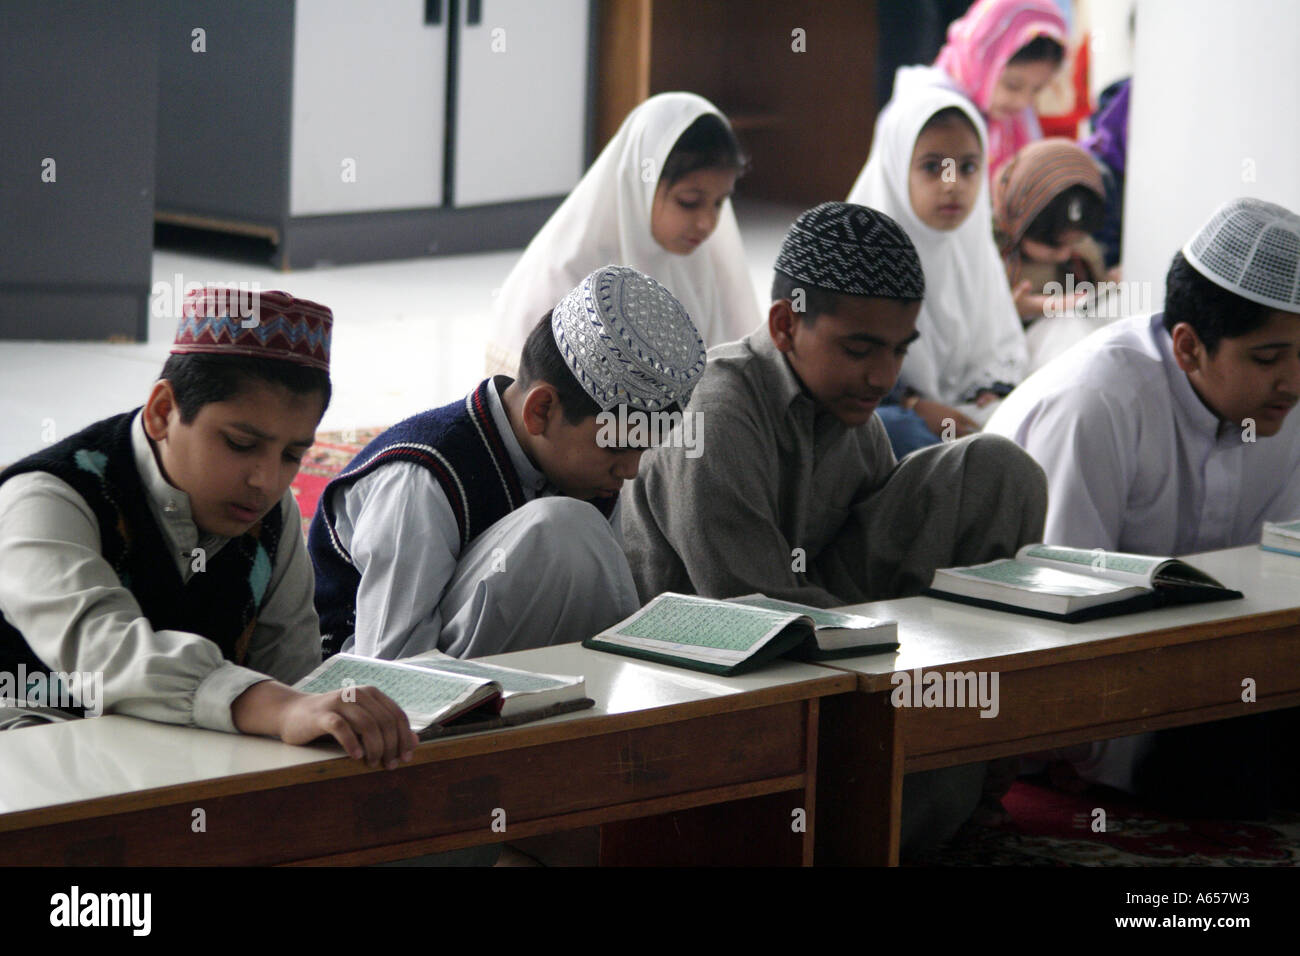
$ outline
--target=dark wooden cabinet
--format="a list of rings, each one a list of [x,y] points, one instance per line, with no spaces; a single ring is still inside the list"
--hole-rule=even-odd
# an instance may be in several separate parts
[[[729,118],[752,158],[752,168],[738,187],[742,195],[808,205],[844,198],[866,159],[877,109],[875,94],[876,10],[874,0],[821,0],[798,2],[769,0],[604,0],[600,4],[600,88],[597,108],[599,145],[608,141],[629,111],[650,95],[677,90],[693,91],[713,101]]]

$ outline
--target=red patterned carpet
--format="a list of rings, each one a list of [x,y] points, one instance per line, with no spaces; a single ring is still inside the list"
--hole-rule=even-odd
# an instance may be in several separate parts
[[[382,428],[369,428],[332,432],[319,432],[315,443],[304,457],[301,467],[291,486],[303,518],[303,530],[305,535],[309,526],[320,496],[326,484],[371,440],[381,432]]]
[[[1300,866],[1300,813],[1278,814],[1263,822],[1171,818],[1136,804],[1119,791],[1094,786],[1078,794],[1066,793],[1037,782],[1023,779],[1015,783],[1002,801],[1011,819],[1000,826],[967,825],[948,846],[923,862],[931,865],[1100,866]],[[1105,810],[1105,832],[1093,832],[1097,808]]]

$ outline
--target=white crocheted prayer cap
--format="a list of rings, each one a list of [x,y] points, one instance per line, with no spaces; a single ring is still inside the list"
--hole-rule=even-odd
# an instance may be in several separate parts
[[[699,332],[680,302],[659,282],[630,267],[607,265],[590,274],[555,306],[552,315],[552,334],[562,356],[586,392],[593,398],[602,411],[621,405],[650,412],[661,410],[675,403],[684,408],[705,367],[705,347]]]
[[[1183,255],[1194,268],[1216,284],[1251,301],[1289,312],[1300,312],[1300,216],[1278,205],[1254,198],[1240,198],[1224,203],[1183,247]]]

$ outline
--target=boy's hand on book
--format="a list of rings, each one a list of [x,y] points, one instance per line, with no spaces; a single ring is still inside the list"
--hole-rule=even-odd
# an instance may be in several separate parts
[[[265,681],[254,685],[238,697],[232,706],[232,718],[240,732],[273,735],[290,744],[305,744],[325,736],[332,736],[352,758],[365,760],[373,769],[382,763],[388,769],[397,768],[399,760],[409,761],[418,742],[405,713],[388,697],[372,687],[359,686],[321,694],[305,694],[273,681]]]
[[[954,408],[935,401],[923,399],[915,403],[914,410],[933,434],[942,438],[948,428],[947,420],[951,420],[955,433],[955,437],[960,438],[980,431],[979,425],[966,415]]]

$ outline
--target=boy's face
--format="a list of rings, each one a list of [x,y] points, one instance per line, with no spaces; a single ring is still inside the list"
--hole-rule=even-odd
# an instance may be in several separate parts
[[[279,502],[299,469],[302,458],[314,440],[314,433],[323,412],[323,398],[319,393],[295,394],[282,386],[251,380],[232,399],[203,406],[189,425],[183,423],[170,383],[163,379],[154,385],[143,413],[146,432],[153,441],[157,458],[169,483],[189,496],[194,523],[205,533],[234,537],[244,533]]]
[[[942,122],[927,129],[917,137],[909,169],[909,197],[913,211],[922,222],[934,229],[946,231],[955,229],[964,222],[972,210],[980,190],[984,159],[977,136],[966,123],[955,119]]]
[[[842,296],[835,312],[819,314],[811,325],[794,314],[789,300],[774,301],[769,312],[769,333],[812,399],[849,427],[865,424],[894,385],[909,344],[917,338],[916,323],[921,303],[893,299]]]
[[[1274,310],[1263,326],[1242,336],[1221,339],[1214,354],[1210,355],[1189,324],[1181,323],[1173,329],[1173,352],[1176,360],[1205,404],[1223,420],[1240,427],[1247,418],[1255,422],[1255,434],[1262,437],[1275,435],[1282,427],[1286,417],[1300,398],[1300,314]]]
[[[720,168],[705,168],[689,173],[669,187],[661,180],[656,189],[652,205],[651,232],[657,243],[668,252],[680,255],[689,255],[712,234],[717,225],[722,207],[733,191],[737,174],[732,170]]]
[[[555,388],[543,382],[532,387],[524,398],[522,416],[528,437],[527,450],[538,467],[562,494],[582,500],[616,496],[625,481],[635,478],[645,447],[601,447],[597,440],[601,427],[596,416],[587,417],[574,425],[566,421]]]
[[[1005,66],[990,97],[988,115],[994,120],[1004,120],[1014,117],[1032,105],[1038,94],[1050,83],[1058,68],[1048,61],[1036,61]]]

